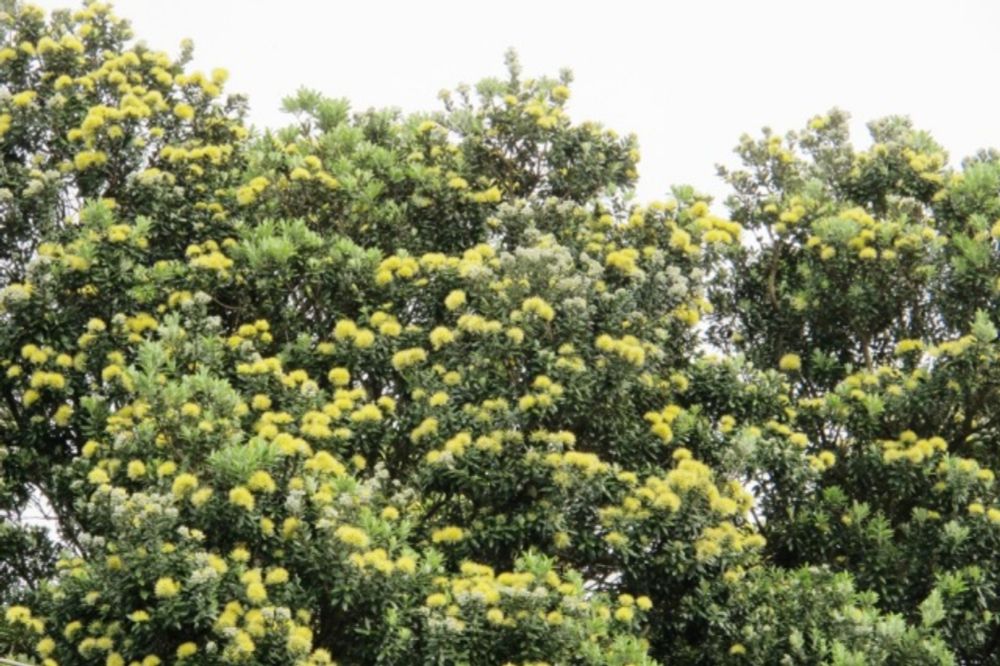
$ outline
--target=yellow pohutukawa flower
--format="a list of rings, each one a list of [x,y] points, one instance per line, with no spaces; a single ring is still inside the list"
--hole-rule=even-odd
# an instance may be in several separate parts
[[[277,485],[269,473],[262,470],[253,473],[247,481],[247,485],[249,489],[257,492],[272,493],[277,489]]]
[[[255,505],[255,501],[251,492],[245,486],[236,486],[229,491],[229,501],[230,503],[243,508],[248,511],[252,511]]]
[[[110,482],[110,477],[104,469],[98,468],[93,468],[88,474],[87,478],[89,483],[96,485],[106,484]]]
[[[11,103],[16,107],[26,107],[32,104],[37,97],[37,92],[32,90],[26,90],[13,95],[11,98]]]
[[[64,427],[68,425],[72,417],[74,410],[72,406],[67,404],[63,404],[57,408],[56,412],[53,415],[53,420],[57,426]]]
[[[195,475],[188,473],[182,473],[175,478],[172,484],[172,493],[175,497],[179,498],[183,497],[197,489],[198,485],[198,480]]]
[[[461,541],[464,537],[464,532],[460,527],[454,526],[448,526],[434,531],[431,538],[433,543],[451,543]]]
[[[432,330],[429,336],[430,341],[435,350],[438,350],[442,347],[455,341],[455,337],[454,332],[450,329],[444,326],[438,326]]]
[[[50,637],[45,637],[36,644],[35,649],[39,656],[45,658],[55,651],[56,645],[54,640]]]
[[[77,153],[74,157],[74,165],[78,171],[84,171],[92,167],[100,166],[106,163],[108,159],[107,154],[102,151],[88,150]]]
[[[435,593],[428,596],[425,601],[425,605],[430,608],[435,608],[443,606],[448,603],[447,597],[441,593]]]
[[[447,309],[450,310],[455,310],[462,306],[466,303],[466,293],[461,290],[452,290],[447,296],[444,302]]]
[[[245,592],[248,601],[252,603],[259,604],[267,600],[268,597],[266,588],[261,582],[252,582],[247,585]]]
[[[268,585],[277,585],[286,583],[289,579],[289,574],[287,570],[281,567],[277,567],[269,570],[265,577],[265,583]]]
[[[338,527],[334,534],[341,542],[359,549],[367,548],[370,542],[368,535],[364,531],[359,528],[348,525],[343,525]]]
[[[176,116],[182,120],[187,121],[192,119],[195,115],[195,109],[189,104],[181,102],[174,107],[173,111]]]
[[[289,632],[286,644],[288,651],[293,654],[306,654],[311,650],[313,637],[312,632],[308,627],[302,626],[295,626]]]
[[[779,367],[782,371],[791,372],[795,372],[800,370],[802,365],[801,359],[798,354],[788,353],[781,357],[779,361]]]
[[[421,348],[418,347],[405,349],[395,353],[392,358],[392,365],[398,371],[402,371],[412,366],[416,365],[425,361],[427,357],[426,351]]]
[[[126,470],[127,476],[131,479],[138,479],[146,475],[146,466],[141,460],[133,460],[128,463]]]
[[[363,349],[370,348],[375,342],[375,335],[370,329],[360,329],[354,337],[353,343],[356,348]]]
[[[157,580],[154,587],[154,594],[159,598],[171,598],[177,596],[180,591],[180,584],[169,577],[162,577]]]
[[[534,314],[543,320],[549,322],[553,320],[555,316],[555,310],[545,300],[536,296],[525,299],[522,304],[522,309],[526,312]]]
[[[183,660],[196,654],[198,650],[197,645],[193,642],[186,642],[177,647],[176,655],[179,660]]]

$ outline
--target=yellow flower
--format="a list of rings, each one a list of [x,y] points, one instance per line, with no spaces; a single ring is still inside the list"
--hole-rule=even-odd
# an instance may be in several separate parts
[[[621,606],[615,611],[614,616],[615,619],[622,622],[627,622],[631,621],[634,617],[634,610],[630,607],[625,606]]]
[[[312,646],[312,641],[313,637],[310,628],[303,626],[296,626],[289,631],[286,646],[289,652],[293,654],[304,654],[308,653]],[[317,663],[312,660],[307,663]]]
[[[176,649],[176,655],[178,659],[184,659],[197,653],[197,645],[193,642],[184,642]]]
[[[792,353],[788,353],[781,357],[779,361],[779,367],[782,371],[791,372],[796,372],[800,370],[802,363],[799,355]]]
[[[55,642],[52,638],[47,636],[38,642],[35,648],[37,653],[44,658],[49,656],[54,651],[56,646]]]
[[[141,460],[131,460],[127,466],[127,476],[131,479],[137,479],[143,477],[146,473],[146,466]]]
[[[359,329],[356,334],[353,342],[354,346],[360,349],[366,349],[371,347],[375,342],[375,335],[371,330],[365,329]]]
[[[175,115],[182,120],[187,121],[192,119],[195,114],[195,110],[191,105],[182,102],[176,105],[173,110]]]
[[[274,492],[277,488],[276,484],[271,476],[266,471],[260,470],[253,473],[247,483],[247,486],[254,491],[269,493]]]
[[[450,329],[444,326],[438,326],[432,330],[429,336],[430,342],[436,351],[445,345],[452,343],[455,339],[455,335]]]
[[[172,494],[176,497],[180,498],[197,489],[198,484],[198,480],[195,475],[188,473],[182,473],[175,478],[172,485]]]
[[[230,503],[243,508],[248,511],[252,511],[254,509],[255,503],[253,495],[246,487],[240,486],[236,486],[230,490],[229,497],[229,501]]]
[[[229,554],[230,558],[237,562],[242,562],[244,563],[249,561],[251,556],[249,551],[245,548],[241,547],[236,547]]]
[[[31,105],[37,97],[37,92],[31,90],[27,90],[17,93],[11,97],[11,101],[15,107],[25,107]]]
[[[434,407],[442,406],[448,403],[449,399],[450,399],[448,393],[441,391],[437,391],[429,397],[428,402],[429,406]],[[436,420],[435,423],[435,432],[436,430]]]
[[[350,382],[350,374],[347,368],[339,367],[335,367],[330,370],[328,374],[328,378],[333,385],[338,387],[347,386]]]
[[[88,474],[87,479],[91,484],[98,485],[109,483],[110,479],[106,471],[100,468],[93,468]]]
[[[461,290],[452,290],[447,296],[444,302],[447,309],[452,311],[457,309],[466,303],[466,293]]]
[[[177,596],[180,591],[180,585],[170,577],[162,577],[156,581],[154,589],[155,595],[160,598],[171,598]]]
[[[344,525],[335,530],[335,536],[342,542],[348,545],[358,548],[367,548],[370,542],[369,538],[365,532],[359,528],[348,525]]]
[[[392,358],[392,365],[398,371],[402,371],[412,366],[416,365],[425,361],[427,357],[426,351],[421,348],[418,347],[405,349],[395,353]]]
[[[73,406],[66,404],[59,406],[53,416],[53,421],[59,426],[64,427],[68,425],[74,412]]]
[[[461,541],[464,537],[464,533],[462,529],[456,526],[449,526],[436,530],[432,534],[432,543],[451,543]]]
[[[251,603],[260,604],[267,600],[267,592],[265,587],[262,583],[256,582],[252,582],[246,586],[246,597]]]
[[[555,315],[555,311],[546,301],[539,297],[531,297],[524,300],[522,304],[522,309],[526,312],[533,313],[545,321],[552,321]]]
[[[287,570],[280,567],[276,567],[268,572],[265,578],[265,583],[269,585],[283,584],[289,580],[289,574]]]
[[[443,606],[447,604],[447,598],[444,594],[440,593],[435,593],[428,596],[425,602],[426,607],[434,608]]]
[[[201,413],[201,409],[200,406],[194,403],[190,402],[183,404],[180,411],[183,416],[194,418],[198,417]]]
[[[144,610],[137,610],[132,613],[128,616],[133,622],[140,623],[145,622],[150,620],[150,616],[148,612]]]
[[[77,153],[74,157],[74,165],[78,171],[83,171],[91,167],[103,165],[107,162],[107,154],[102,151],[87,150]]]

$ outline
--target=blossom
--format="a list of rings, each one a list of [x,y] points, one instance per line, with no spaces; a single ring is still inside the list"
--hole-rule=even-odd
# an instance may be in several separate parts
[[[277,488],[276,484],[268,472],[262,470],[258,470],[251,475],[247,482],[247,486],[254,491],[269,493],[274,492]]]
[[[431,539],[433,543],[451,543],[461,541],[464,537],[464,531],[460,528],[456,526],[449,526],[433,531]]]
[[[236,486],[229,491],[229,502],[234,505],[238,506],[248,511],[252,511],[255,505],[255,501],[251,492],[245,486]]]
[[[445,305],[448,310],[455,310],[462,306],[466,303],[466,293],[461,290],[452,290],[447,296],[444,301]]]
[[[17,107],[25,107],[31,105],[37,97],[37,92],[33,90],[26,90],[16,94],[11,97],[12,104]]]
[[[617,608],[614,614],[614,618],[619,621],[623,622],[627,622],[631,621],[634,617],[634,610],[630,607],[626,606],[622,606]]]
[[[172,484],[172,494],[176,497],[180,498],[197,489],[198,484],[198,480],[195,475],[188,473],[182,473],[175,478]]]
[[[419,364],[426,360],[427,354],[425,350],[419,347],[405,349],[395,353],[392,358],[392,365],[398,371],[402,371],[412,366]]]
[[[177,596],[180,591],[180,585],[170,577],[161,577],[156,582],[154,588],[154,594],[159,598],[171,598]]]
[[[87,479],[91,484],[98,485],[109,483],[110,479],[106,471],[100,468],[93,468],[88,474]]]
[[[178,646],[176,653],[177,658],[183,660],[197,653],[198,649],[197,645],[193,642],[185,642]]]
[[[791,352],[787,354],[783,355],[779,361],[779,368],[784,371],[789,372],[795,372],[800,370],[802,364],[800,356]]]
[[[289,574],[287,570],[281,567],[277,567],[269,570],[265,578],[265,583],[269,585],[283,584],[289,580]]]
[[[445,345],[452,343],[455,339],[455,335],[450,329],[444,326],[438,326],[432,330],[429,336],[430,342],[436,351]]]
[[[195,114],[194,108],[189,104],[181,102],[174,106],[173,113],[182,120],[187,121],[192,119]]]
[[[102,151],[89,150],[85,150],[78,153],[74,156],[74,165],[78,171],[84,171],[95,166],[100,166],[106,163],[108,159],[107,154]]]
[[[140,460],[131,460],[127,466],[127,476],[131,479],[137,479],[143,477],[146,473],[146,465]]]
[[[440,607],[446,605],[448,601],[446,596],[441,593],[435,593],[428,596],[425,601],[425,605],[430,608]]]
[[[245,589],[247,599],[252,603],[259,604],[267,600],[268,596],[265,586],[261,583],[257,582],[251,582]]]
[[[348,525],[342,525],[335,531],[335,535],[341,542],[354,547],[363,549],[367,547],[370,541],[368,536],[362,529]]]
[[[539,297],[531,297],[524,300],[522,304],[522,309],[526,312],[533,313],[541,319],[545,321],[552,321],[555,315],[554,309],[543,299]]]
[[[310,628],[303,626],[296,626],[289,631],[286,646],[288,651],[293,654],[304,654],[308,653],[312,646],[312,641],[313,637]]]

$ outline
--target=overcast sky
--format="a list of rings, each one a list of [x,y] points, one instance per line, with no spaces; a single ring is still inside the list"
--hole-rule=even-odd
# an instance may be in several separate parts
[[[1000,50],[1000,3],[988,0],[910,1],[848,0],[809,2],[801,0],[656,2],[620,0],[604,3],[509,0],[501,3],[429,0],[414,2],[307,0],[118,0],[117,13],[132,20],[137,35],[153,47],[176,53],[182,37],[196,41],[196,68],[226,67],[232,73],[228,89],[249,94],[253,124],[272,127],[284,122],[279,100],[302,85],[351,100],[355,109],[393,105],[409,111],[438,109],[437,91],[503,73],[503,52],[512,45],[519,51],[526,76],[557,73],[562,66],[572,68],[576,78],[569,110],[576,120],[597,120],[622,132],[636,132],[642,149],[640,198],[662,197],[671,184],[688,183],[711,193],[723,192],[713,165],[732,162],[732,148],[741,134],[768,125],[781,132],[800,127],[812,116],[836,105],[853,113],[857,143],[865,143],[864,122],[888,114],[909,114],[920,127],[931,131],[956,161],[981,147],[1000,146],[1000,89],[997,78]],[[78,5],[68,0],[42,0],[46,8]]]

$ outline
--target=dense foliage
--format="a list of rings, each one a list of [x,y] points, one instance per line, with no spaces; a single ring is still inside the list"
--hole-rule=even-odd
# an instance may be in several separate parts
[[[986,151],[953,168],[940,145],[899,117],[871,123],[872,146],[853,148],[842,111],[816,117],[800,132],[741,139],[738,167],[719,170],[732,190],[724,219],[690,186],[645,206],[633,202],[638,156],[635,139],[567,117],[570,77],[525,79],[512,55],[506,76],[447,94],[438,113],[352,112],[346,102],[303,90],[287,100],[288,128],[252,134],[244,125],[245,102],[223,94],[226,73],[189,72],[190,47],[175,59],[134,40],[127,24],[99,1],[51,15],[15,0],[0,1],[0,655],[31,664],[514,664],[1000,664],[1000,505],[993,471],[1000,468],[1000,156]],[[38,505],[52,517],[42,525],[25,517]]]

